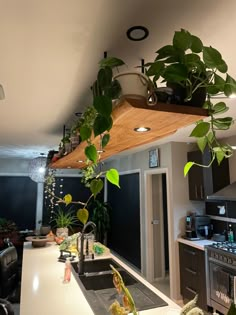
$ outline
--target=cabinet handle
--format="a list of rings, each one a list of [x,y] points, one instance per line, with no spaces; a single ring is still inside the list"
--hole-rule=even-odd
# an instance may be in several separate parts
[[[186,286],[186,289],[195,295],[197,294],[197,291],[194,290]]]
[[[204,199],[203,194],[203,186],[201,184],[200,189],[201,199]]]
[[[197,189],[197,185],[195,185],[195,197],[197,200],[198,196]]]
[[[189,250],[185,248],[184,247],[184,251],[189,254],[192,255],[196,255],[196,252],[194,251]]]
[[[193,275],[196,275],[197,273],[197,272],[189,268],[186,268],[184,269]]]

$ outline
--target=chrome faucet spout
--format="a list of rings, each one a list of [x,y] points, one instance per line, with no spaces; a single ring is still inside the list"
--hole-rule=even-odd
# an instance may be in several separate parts
[[[79,255],[78,270],[79,275],[84,274],[84,235],[87,228],[87,227],[91,226],[95,236],[96,234],[96,226],[94,222],[90,221],[84,225],[84,226],[81,233],[80,240],[80,251]]]

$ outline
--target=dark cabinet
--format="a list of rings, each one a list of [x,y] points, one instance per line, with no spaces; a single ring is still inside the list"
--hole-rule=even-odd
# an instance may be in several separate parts
[[[219,166],[216,160],[215,160],[210,167],[206,168],[201,167],[194,165],[190,170],[188,174],[189,192],[189,200],[205,200],[207,196],[221,189],[230,184],[229,166],[228,159],[224,159]],[[203,155],[201,151],[192,151],[187,153],[188,161],[192,161],[201,164],[208,165],[211,160],[211,153],[206,149]]]
[[[205,251],[180,243],[179,244],[179,254],[180,276],[180,284],[181,294],[185,303],[191,300],[198,294],[198,300],[197,305],[204,310],[207,310],[206,289],[206,283],[205,260]]]

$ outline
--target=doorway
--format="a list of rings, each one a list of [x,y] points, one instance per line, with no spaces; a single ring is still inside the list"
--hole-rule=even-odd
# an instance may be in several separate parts
[[[146,191],[146,206],[147,212],[146,221],[148,253],[147,258],[147,279],[161,291],[169,296],[170,296],[169,262],[169,250],[168,241],[169,237],[168,224],[168,197],[167,174],[165,169],[159,169],[157,170],[151,170],[146,172],[145,177],[146,183],[145,187]]]

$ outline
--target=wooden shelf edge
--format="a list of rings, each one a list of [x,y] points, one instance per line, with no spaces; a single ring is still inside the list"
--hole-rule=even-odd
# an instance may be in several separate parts
[[[195,122],[208,116],[208,113],[206,109],[181,105],[158,103],[152,106],[147,105],[145,100],[127,98],[121,101],[114,109],[112,114],[113,118],[113,127],[110,133],[111,139],[103,155],[101,160],[104,160],[111,156],[121,152],[156,140],[165,137],[179,129]],[[84,149],[87,143],[83,142],[73,151],[67,155],[61,158],[57,161],[49,165],[50,168],[58,168],[62,169],[71,168],[80,169],[86,166],[85,162],[78,162],[85,160]],[[143,121],[145,114],[150,125],[150,118],[152,118],[154,124],[158,124],[158,117],[161,116],[160,121],[164,126],[163,119],[168,119],[168,125],[160,129],[146,135],[136,133],[135,136],[127,129],[127,125],[132,125],[137,117],[141,116],[140,120]],[[95,141],[95,145],[99,146],[99,136]],[[169,120],[172,116],[173,119],[172,126]],[[127,116],[129,116],[129,122],[125,121]],[[132,145],[132,136],[134,138],[134,142]],[[155,126],[153,126],[153,130],[155,130]],[[119,134],[123,132],[123,136]],[[124,121],[124,126],[121,125]]]

